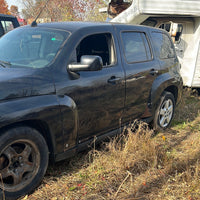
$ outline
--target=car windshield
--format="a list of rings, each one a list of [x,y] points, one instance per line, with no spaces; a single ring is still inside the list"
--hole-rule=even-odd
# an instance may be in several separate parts
[[[69,37],[69,32],[58,30],[42,28],[33,28],[22,28],[16,29],[8,33],[0,38],[0,61],[3,65],[10,64],[6,66],[10,66],[29,67],[36,68],[42,68],[48,65],[54,58],[64,42]]]

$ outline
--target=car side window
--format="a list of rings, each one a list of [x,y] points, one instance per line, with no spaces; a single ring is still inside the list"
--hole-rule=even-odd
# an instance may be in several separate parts
[[[115,62],[114,44],[112,36],[110,33],[103,33],[99,34],[96,34],[90,35],[86,37],[81,41],[73,52],[71,56],[71,62],[80,62],[82,56],[85,55],[96,55],[101,57],[103,61],[103,65],[106,66],[108,66],[114,64]]]
[[[14,29],[14,27],[12,21],[6,21],[2,20],[1,23],[5,33],[6,33]]]
[[[2,26],[0,21],[0,37],[4,35],[4,31]]]
[[[125,57],[128,63],[148,61],[152,59],[150,48],[145,33],[137,32],[122,32],[121,34],[124,50]]]
[[[156,50],[157,55],[161,58],[159,59],[163,59],[174,58],[175,56],[175,52],[172,41],[171,40],[167,34],[159,32],[152,32],[152,37]]]

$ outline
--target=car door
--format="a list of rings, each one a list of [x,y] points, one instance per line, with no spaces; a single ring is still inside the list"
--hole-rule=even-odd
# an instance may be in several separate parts
[[[12,17],[0,16],[0,37],[6,33],[10,31],[19,26],[19,24],[16,18],[11,16]]]
[[[144,29],[137,27],[133,28],[128,26],[128,30],[123,28],[118,27],[118,31],[120,40],[122,46],[121,51],[123,65],[126,72],[126,92],[125,111],[123,117],[123,123],[129,122],[133,119],[140,117],[144,114],[147,107],[153,81],[155,80],[159,73],[160,67],[158,62],[153,56],[153,52],[150,43],[149,39],[148,34]],[[150,117],[149,113],[142,117]]]
[[[106,28],[96,29],[92,29],[88,27],[88,28],[74,36],[72,35],[70,42],[70,46],[73,46],[68,64],[75,63],[80,63],[81,56],[88,55],[97,55],[101,57],[103,61],[103,69],[99,71],[81,71],[74,74],[66,71],[56,75],[58,78],[55,77],[55,84],[58,96],[68,97],[73,101],[77,111],[78,126],[77,130],[78,134],[77,138],[79,144],[93,137],[94,135],[97,136],[117,128],[120,126],[119,122],[121,118],[124,106],[125,94],[125,78],[124,71],[121,64],[121,60],[118,58],[119,50],[115,37],[110,29],[106,30]],[[68,139],[67,136],[70,130],[66,130],[68,125],[64,121],[64,129],[66,137],[66,144]],[[63,118],[68,118],[67,114],[63,113]],[[102,32],[103,29],[106,32]]]

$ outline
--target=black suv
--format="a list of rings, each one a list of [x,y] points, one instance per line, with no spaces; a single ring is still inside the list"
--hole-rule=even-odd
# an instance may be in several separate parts
[[[15,28],[20,26],[18,21],[17,18],[11,15],[8,15],[0,14],[0,37],[11,30],[13,30]]]
[[[182,79],[179,73],[180,67],[171,38],[166,31],[148,27],[106,23],[62,22],[64,23],[51,23],[17,28],[0,38],[0,171],[2,178],[0,182],[1,194],[5,192],[6,198],[15,198],[31,191],[40,183],[47,169],[49,158],[53,161],[59,161],[67,158],[84,149],[96,137],[97,141],[117,133],[121,128],[134,119],[139,118],[153,124],[156,129],[160,128],[164,129],[168,127],[173,117],[175,106],[181,97],[182,87]]]

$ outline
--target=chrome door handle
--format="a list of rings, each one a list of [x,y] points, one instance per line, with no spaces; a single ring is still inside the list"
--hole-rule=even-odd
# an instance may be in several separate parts
[[[149,74],[154,75],[158,74],[158,70],[151,69],[153,70],[150,70]]]
[[[117,77],[113,76],[109,78],[107,82],[111,84],[115,84],[120,81],[120,77]]]

